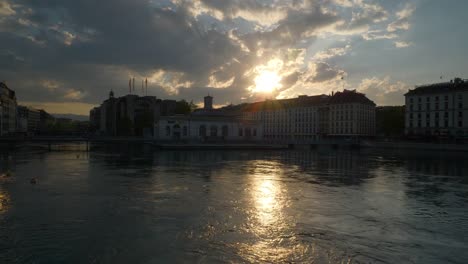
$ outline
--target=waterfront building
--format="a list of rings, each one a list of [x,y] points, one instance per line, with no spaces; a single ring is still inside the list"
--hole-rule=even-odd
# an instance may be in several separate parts
[[[34,134],[38,132],[40,128],[40,110],[35,109],[30,107],[22,106],[18,106],[17,111],[18,115],[17,124],[18,124],[17,129],[18,132]]]
[[[154,137],[156,140],[169,141],[177,141],[181,140],[199,142],[223,142],[246,141],[259,141],[263,139],[263,127],[261,123],[224,110],[225,109],[214,109],[212,103],[213,98],[207,95],[204,99],[204,108],[196,110],[192,113],[188,115],[178,115],[162,117],[155,123],[155,133]]]
[[[318,139],[320,134],[319,123],[319,109],[325,107],[329,99],[327,95],[310,96],[302,95],[297,98],[274,100],[269,100],[248,104],[242,109],[244,119],[252,119],[261,122],[264,128],[264,138],[273,140],[292,139],[300,140],[303,139],[314,140]]]
[[[111,91],[108,98],[98,107],[91,109],[90,114],[90,125],[98,134],[110,136],[143,136],[148,137],[153,136],[153,128],[154,122],[162,116],[170,115],[174,115],[176,106],[176,100],[164,100],[158,99],[154,96],[141,96],[130,94],[115,99],[114,93]]]
[[[0,109],[1,107],[0,116],[0,136],[11,134],[16,132],[17,122],[17,103],[16,96],[14,91],[8,88],[6,84],[0,81]]]
[[[330,95],[325,95],[309,96],[303,95],[296,98],[287,99],[271,100],[242,105],[240,110],[245,118],[255,120],[261,122],[264,128],[264,139],[269,140],[282,140],[311,141],[331,137],[371,137],[375,136],[375,103],[368,99],[365,95],[354,90],[345,90],[342,92],[333,93]]]
[[[406,109],[405,120],[405,133],[409,136],[419,136],[454,137],[468,137],[468,80],[464,80],[459,78],[455,78],[449,82],[440,83],[418,86],[414,89],[409,90],[405,95],[405,105]]]
[[[365,96],[365,95],[354,90],[345,90],[342,92],[333,93],[328,102],[328,131],[327,133],[329,137],[371,137],[375,136],[375,112],[376,104]]]

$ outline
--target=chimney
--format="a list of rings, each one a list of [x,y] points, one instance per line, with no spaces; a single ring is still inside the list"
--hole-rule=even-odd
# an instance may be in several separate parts
[[[212,97],[208,95],[209,96],[205,96],[204,99],[204,109],[209,109],[209,110],[213,109],[213,97]]]

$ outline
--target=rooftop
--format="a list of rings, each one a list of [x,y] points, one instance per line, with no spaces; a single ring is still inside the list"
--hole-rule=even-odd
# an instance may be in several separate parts
[[[361,103],[363,104],[374,105],[375,107],[375,103],[366,97],[365,94],[357,92],[356,90],[346,90],[346,89],[342,92],[337,92],[332,95],[329,101],[329,104],[334,104],[355,103]]]
[[[468,91],[468,80],[459,78],[455,78],[455,79],[448,82],[430,84],[418,86],[414,89],[408,91],[405,95],[405,96],[409,95],[432,94],[444,93],[460,91]]]

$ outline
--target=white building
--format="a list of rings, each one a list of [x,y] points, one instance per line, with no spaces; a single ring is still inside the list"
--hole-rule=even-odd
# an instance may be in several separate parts
[[[200,109],[189,115],[181,115],[162,117],[155,123],[155,140],[172,141],[176,141],[180,140],[189,141],[200,141],[205,142],[209,141],[213,142],[226,141],[232,142],[237,141],[260,141],[263,137],[263,127],[259,122],[242,118],[234,115],[230,115],[219,109],[213,109],[212,104],[212,97],[208,96],[205,99],[204,109]]]
[[[338,92],[331,95],[305,96],[305,95],[290,99],[270,100],[245,105],[241,110],[245,118],[256,120],[262,123],[264,128],[264,138],[268,140],[295,140],[304,141],[317,140],[326,137],[371,137],[375,136],[375,103],[368,99],[365,95],[354,90],[345,90],[342,92]]]
[[[16,132],[17,120],[17,104],[15,92],[7,87],[5,83],[0,83],[0,106],[1,110],[0,121],[0,136],[10,134]]]
[[[405,105],[406,109],[405,118],[405,133],[409,136],[435,136],[468,137],[468,80],[464,80],[456,78],[448,83],[439,83],[420,86],[408,91],[405,95]]]
[[[342,92],[333,93],[328,103],[328,129],[327,133],[329,137],[334,137],[338,136],[343,137],[371,137],[375,136],[375,116],[376,104],[365,96],[364,94],[356,92],[355,90],[345,90]]]
[[[296,139],[301,140],[306,139],[315,140],[320,137],[319,115],[320,109],[326,106],[329,99],[328,95],[310,96],[303,95],[296,98],[289,99],[271,100],[249,104],[243,108],[243,117],[247,119],[252,119],[261,122],[264,128],[264,139],[271,140]]]

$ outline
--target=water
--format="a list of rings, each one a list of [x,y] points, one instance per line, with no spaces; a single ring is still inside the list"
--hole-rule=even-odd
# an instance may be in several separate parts
[[[219,263],[286,262],[313,263],[468,263],[468,157],[456,153],[444,154],[421,152],[333,151],[226,151],[154,152],[147,148],[136,146],[131,148],[96,148],[91,152],[75,151],[47,152],[25,149],[0,153],[0,173],[11,172],[11,176],[2,175],[0,181],[0,263]],[[38,184],[29,183],[34,176]]]

